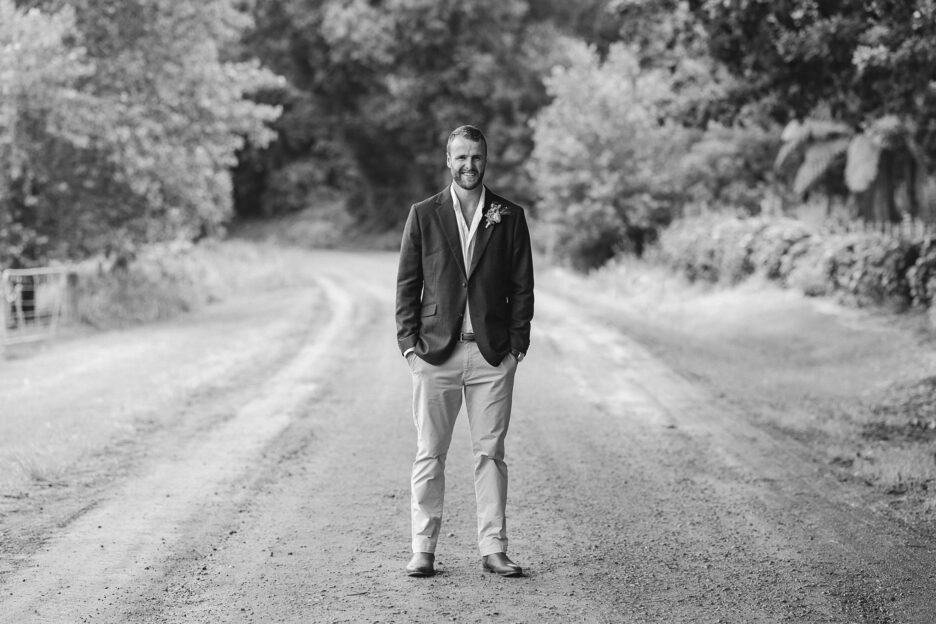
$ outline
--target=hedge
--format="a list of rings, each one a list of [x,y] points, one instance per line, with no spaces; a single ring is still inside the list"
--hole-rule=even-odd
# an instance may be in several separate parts
[[[661,233],[658,252],[662,261],[694,281],[734,284],[755,275],[798,289],[809,295],[833,295],[855,306],[882,305],[929,307],[936,298],[936,240],[929,234],[905,237],[877,232],[837,232],[824,230],[795,219],[780,217],[743,217],[724,215],[707,215],[678,221]]]

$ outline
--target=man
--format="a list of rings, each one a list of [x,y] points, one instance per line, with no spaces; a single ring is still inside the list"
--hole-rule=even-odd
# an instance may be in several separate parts
[[[445,462],[456,418],[464,396],[474,456],[479,545],[483,568],[504,576],[522,576],[522,568],[507,558],[506,508],[507,490],[507,467],[504,461],[504,443],[509,424],[515,371],[528,349],[533,306],[533,273],[530,240],[523,209],[486,189],[482,184],[487,158],[487,141],[479,129],[465,125],[451,132],[446,149],[446,162],[454,182],[437,195],[412,206],[404,229],[397,282],[396,315],[398,343],[411,368],[414,394],[413,409],[417,435],[417,452],[411,479],[412,558],[405,568],[410,576],[431,576],[442,518]]]

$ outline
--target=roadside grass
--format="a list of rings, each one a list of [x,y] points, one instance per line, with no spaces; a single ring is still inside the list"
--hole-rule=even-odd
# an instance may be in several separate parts
[[[323,196],[318,204],[303,210],[260,219],[254,219],[237,222],[230,229],[231,238],[269,245],[309,248],[329,249],[347,246],[349,232],[353,231],[353,220],[346,208],[346,198],[337,196]]]
[[[754,277],[733,287],[693,283],[663,267],[628,258],[584,277],[561,269],[548,269],[539,280],[555,291],[581,293],[608,321],[643,344],[686,377],[708,386],[765,425],[801,441],[844,479],[873,486],[884,504],[936,529],[936,356],[936,331],[924,313],[897,314],[883,310],[847,308],[827,298],[810,298]]]
[[[29,452],[19,451],[13,454],[10,463],[13,470],[18,473],[19,477],[33,483],[54,483],[60,480],[63,474],[63,467],[45,452],[35,449]]]
[[[124,268],[109,266],[99,262],[87,263],[81,267],[77,297],[77,320],[99,329],[117,328],[167,319],[236,296],[260,296],[269,291],[309,282],[311,268],[303,261],[299,248],[267,242],[230,239],[206,241],[200,244],[180,243],[150,246]]]
[[[68,480],[67,469],[67,462],[64,462],[60,450],[65,443],[54,431],[46,430],[47,437],[42,441],[33,441],[17,444],[15,450],[9,451],[5,457],[0,454],[0,493],[16,498],[15,492],[22,492],[24,487],[29,486],[52,487],[63,484]],[[90,437],[83,440],[70,436],[67,445],[77,445],[83,448],[90,444]]]
[[[864,450],[861,455],[862,463],[855,467],[859,475],[886,488],[890,494],[903,494],[911,490],[928,491],[929,487],[922,486],[936,482],[936,466],[934,466],[932,445],[903,446],[898,443]]]
[[[109,441],[116,444],[135,433],[136,424],[125,419],[129,413],[124,406],[122,397],[112,400],[92,391],[79,394],[66,411],[54,412],[48,409],[47,402],[55,400],[50,396],[37,396],[24,400],[20,398],[18,404],[0,424],[0,494],[8,498],[15,498],[33,488],[50,488],[72,484],[76,481],[75,464],[77,458],[95,453],[103,441]],[[147,395],[155,409],[164,404],[166,397],[178,393],[174,388],[152,387],[147,389]],[[22,372],[14,377],[27,377],[47,373],[49,369],[35,370],[36,360],[45,360],[41,352],[36,359],[25,356]]]
[[[337,196],[323,198],[319,205],[302,211],[260,220],[247,221],[234,224],[227,238],[222,240],[209,239],[199,243],[177,242],[149,246],[124,268],[99,260],[80,265],[77,320],[98,329],[117,328],[167,319],[234,296],[258,295],[276,289],[309,283],[314,267],[309,267],[302,254],[306,249],[398,249],[400,233],[395,231],[379,233],[357,231],[345,207],[345,199]]]

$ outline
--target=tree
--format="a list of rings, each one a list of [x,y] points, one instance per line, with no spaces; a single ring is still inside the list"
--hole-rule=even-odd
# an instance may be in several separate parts
[[[557,68],[545,83],[553,101],[540,112],[534,123],[535,148],[529,165],[540,195],[540,213],[558,229],[557,252],[581,270],[599,266],[626,247],[640,254],[648,236],[671,218],[673,207],[681,202],[681,193],[672,174],[675,165],[698,134],[658,114],[677,98],[670,84],[671,74],[663,70],[641,70],[637,54],[624,44],[612,44],[603,63],[594,48],[575,42],[569,43],[573,64],[568,68]]]
[[[35,262],[80,257],[104,251],[131,253],[137,244],[214,230],[228,219],[231,209],[230,169],[245,138],[261,145],[272,137],[264,125],[278,115],[277,109],[245,100],[245,94],[277,81],[255,62],[237,62],[225,58],[225,50],[250,22],[229,0],[195,3],[164,0],[57,0],[22,2],[20,9],[3,0],[11,24],[39,23],[33,30],[12,26],[13,45],[30,50],[34,64],[47,63],[53,71],[31,75],[23,63],[13,67],[5,81],[20,93],[14,136],[18,165],[9,168],[5,194],[0,197],[12,229],[33,242],[18,251],[24,261]],[[68,103],[45,102],[48,90],[68,95]],[[28,39],[44,40],[34,32],[49,25],[45,47],[40,49]],[[57,64],[72,69],[59,78],[54,70]]]
[[[74,11],[68,7],[57,13],[44,13],[36,8],[20,11],[11,0],[0,0],[0,265],[21,264],[38,261],[61,250],[61,239],[69,236],[74,215],[62,214],[54,204],[45,200],[45,190],[51,186],[60,195],[77,189],[63,163],[89,146],[96,131],[107,125],[99,99],[81,90],[81,84],[96,70],[85,50],[73,44],[76,34]],[[84,171],[70,172],[81,176]]]
[[[279,94],[286,103],[286,113],[278,126],[280,141],[268,150],[250,154],[250,168],[240,180],[265,202],[274,197],[290,197],[287,208],[313,204],[319,191],[312,185],[294,192],[277,191],[276,184],[300,180],[277,173],[297,167],[319,171],[324,186],[336,186],[350,193],[348,207],[360,223],[381,229],[399,223],[413,199],[438,190],[444,182],[444,143],[450,129],[468,122],[483,128],[490,137],[492,172],[501,188],[510,188],[514,197],[522,201],[532,196],[524,164],[533,146],[528,122],[547,99],[540,78],[552,64],[551,44],[556,31],[531,20],[525,0],[481,0],[469,3],[438,2],[433,0],[273,0],[254,5],[256,27],[246,45],[274,70],[288,77],[295,90]],[[275,211],[277,206],[253,212]]]
[[[784,143],[776,158],[775,168],[781,171],[796,168],[793,190],[798,194],[805,194],[821,182],[832,178],[832,184],[844,185],[857,199],[857,216],[872,222],[899,222],[904,216],[932,218],[926,199],[926,164],[921,150],[914,140],[911,128],[894,116],[886,116],[873,122],[861,133],[846,125],[835,121],[811,119],[789,122],[781,137]],[[898,198],[905,198],[905,206],[898,206]]]
[[[530,19],[536,22],[553,24],[565,37],[577,39],[593,46],[601,57],[607,54],[610,45],[622,40],[622,28],[627,27],[627,20],[632,20],[634,16],[620,10],[620,0],[579,0],[575,2],[564,0],[529,0]]]
[[[714,59],[724,64],[738,79],[721,103],[736,118],[768,118],[782,124],[817,116],[820,110],[828,113],[828,117],[852,127],[864,127],[891,114],[914,123],[914,138],[929,160],[936,156],[936,90],[931,88],[936,57],[936,4],[930,0],[782,0],[774,3],[757,0],[707,0],[694,2],[694,12],[706,30],[709,51]]]

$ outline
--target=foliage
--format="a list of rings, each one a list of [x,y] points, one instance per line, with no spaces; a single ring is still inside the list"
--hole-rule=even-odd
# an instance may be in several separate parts
[[[46,163],[55,164],[59,155],[79,149],[89,143],[88,128],[98,105],[97,99],[78,92],[79,81],[94,71],[83,49],[69,46],[68,41],[74,34],[74,11],[66,10],[54,15],[44,14],[36,10],[25,12],[18,10],[11,0],[0,0],[0,265],[37,255],[37,250],[51,244],[50,234],[39,231],[31,225],[51,211],[40,200],[37,187],[44,181],[35,171]]]
[[[849,126],[840,122],[818,119],[794,120],[787,125],[781,137],[784,142],[776,158],[775,168],[781,171],[797,166],[793,189],[802,196],[823,181],[827,187],[844,186],[857,198],[858,216],[874,222],[897,222],[906,217],[930,216],[925,195],[926,165],[920,149],[912,137],[908,125],[893,116],[886,116],[869,124],[863,132],[857,133]],[[906,205],[898,207],[898,197],[906,197]]]
[[[23,50],[2,81],[17,91],[18,106],[11,126],[16,164],[2,163],[9,178],[0,200],[0,210],[9,224],[3,246],[22,262],[40,262],[55,258],[78,258],[101,252],[132,253],[138,244],[217,230],[231,214],[230,170],[246,137],[260,145],[272,137],[264,125],[276,117],[278,110],[246,100],[243,95],[277,81],[256,63],[225,60],[225,50],[250,22],[232,0],[186,3],[157,0],[120,1],[58,0],[23,2],[21,10],[2,0],[7,17],[0,26],[9,48]],[[28,67],[49,66],[50,73],[29,74]],[[29,242],[14,248],[11,234]],[[48,101],[45,96],[48,91],[61,95]]]
[[[83,323],[98,328],[126,327],[171,318],[203,307],[211,303],[238,297],[266,296],[273,290],[301,285],[305,287],[313,283],[315,267],[310,265],[300,249],[281,244],[275,240],[250,242],[234,238],[223,241],[211,240],[195,245],[188,241],[175,241],[150,245],[128,262],[116,261],[109,263],[94,259],[79,263],[76,299],[77,305],[76,316]],[[290,234],[280,229],[278,235]]]
[[[618,252],[643,250],[663,224],[688,212],[724,209],[755,215],[766,192],[779,193],[776,175],[790,173],[797,192],[853,193],[855,210],[867,219],[928,218],[936,184],[927,174],[936,152],[936,97],[930,69],[936,61],[936,5],[930,0],[785,0],[773,3],[757,0],[480,0],[464,3],[412,0],[0,0],[0,263],[32,263],[112,252],[129,255],[144,242],[198,237],[222,230],[233,214],[268,218],[334,202],[335,190],[348,198],[339,219],[332,210],[315,213],[336,227],[392,231],[411,203],[445,184],[443,144],[451,128],[469,122],[484,128],[491,141],[488,180],[544,220],[560,256],[582,270],[599,265]],[[746,271],[747,255],[733,248],[710,260],[724,276]],[[787,259],[784,245],[778,242],[766,255]],[[809,256],[815,250],[799,239],[790,246]]]
[[[876,233],[862,233],[831,238],[827,244],[832,289],[858,306],[881,304],[886,302],[909,303],[909,288],[906,280],[907,260],[910,246],[902,240]]]
[[[831,3],[812,0],[786,0],[782,2],[706,0],[694,3],[694,11],[707,33],[708,49],[715,60],[723,63],[738,79],[724,97],[723,105],[742,118],[769,118],[781,123],[811,117],[824,110],[829,117],[854,128],[889,115],[918,122],[913,134],[929,159],[936,155],[936,92],[931,87],[931,68],[936,60],[936,5],[930,0],[843,0]]]
[[[794,192],[800,195],[805,194],[824,178],[834,166],[839,165],[840,170],[844,164],[844,157],[851,141],[853,130],[845,124],[833,121],[809,119],[803,122],[793,120],[784,129],[780,139],[784,142],[776,157],[775,168],[779,170],[789,167],[790,163],[796,161],[798,165],[793,186]]]
[[[661,233],[659,251],[663,261],[694,281],[736,284],[756,274],[783,282],[793,270],[793,265],[786,260],[793,254],[800,255],[805,251],[803,244],[811,235],[802,223],[793,219],[764,217],[744,218],[710,213],[696,217],[680,220]]]
[[[764,194],[773,183],[770,166],[779,143],[775,129],[752,125],[738,125],[729,127],[712,121],[705,130],[682,157],[672,164],[678,187],[682,189],[687,203],[697,208],[712,209],[721,206],[741,209],[748,214],[757,214],[760,210]]]
[[[756,274],[785,285],[798,287],[809,295],[834,294],[847,303],[858,306],[889,304],[929,306],[936,295],[936,248],[929,237],[915,242],[880,232],[833,233],[820,231],[794,219],[762,217],[748,218],[711,214],[679,221],[660,234],[659,256],[667,264],[693,280],[727,283],[736,283]]]
[[[575,2],[564,0],[528,0],[530,19],[534,21],[553,24],[564,36],[581,41],[596,48],[604,56],[611,44],[622,40],[622,32],[627,20],[634,16],[622,14],[614,0],[579,0]]]
[[[587,269],[600,265],[629,243],[640,252],[643,233],[669,220],[674,196],[679,194],[669,167],[689,146],[692,132],[676,124],[658,119],[658,108],[675,97],[670,87],[667,73],[657,70],[642,71],[632,50],[621,44],[612,45],[605,61],[601,62],[595,50],[582,44],[570,45],[571,66],[555,70],[547,81],[547,89],[554,100],[540,112],[534,123],[535,148],[529,166],[540,197],[540,216],[559,225],[556,251],[578,268]]]
[[[278,0],[254,4],[255,28],[245,48],[291,80],[296,90],[288,95],[299,115],[288,110],[278,126],[281,142],[265,152],[251,153],[253,168],[240,182],[262,188],[293,181],[289,178],[274,179],[278,170],[299,159],[322,167],[324,184],[353,192],[347,207],[362,223],[387,227],[401,220],[412,201],[438,190],[444,182],[444,144],[450,130],[469,122],[484,129],[490,140],[490,172],[497,175],[497,186],[510,188],[519,201],[529,200],[529,184],[522,166],[533,146],[526,122],[546,100],[540,77],[555,59],[550,50],[555,31],[530,19],[525,0],[482,0],[470,3],[442,3],[425,0],[388,0],[381,2],[330,0]],[[244,212],[276,212],[315,202],[315,189],[285,192],[299,201],[259,209],[244,203]]]
[[[909,258],[912,262],[906,274],[910,296],[913,304],[922,307],[931,307],[936,300],[936,240],[928,236],[914,246]]]

